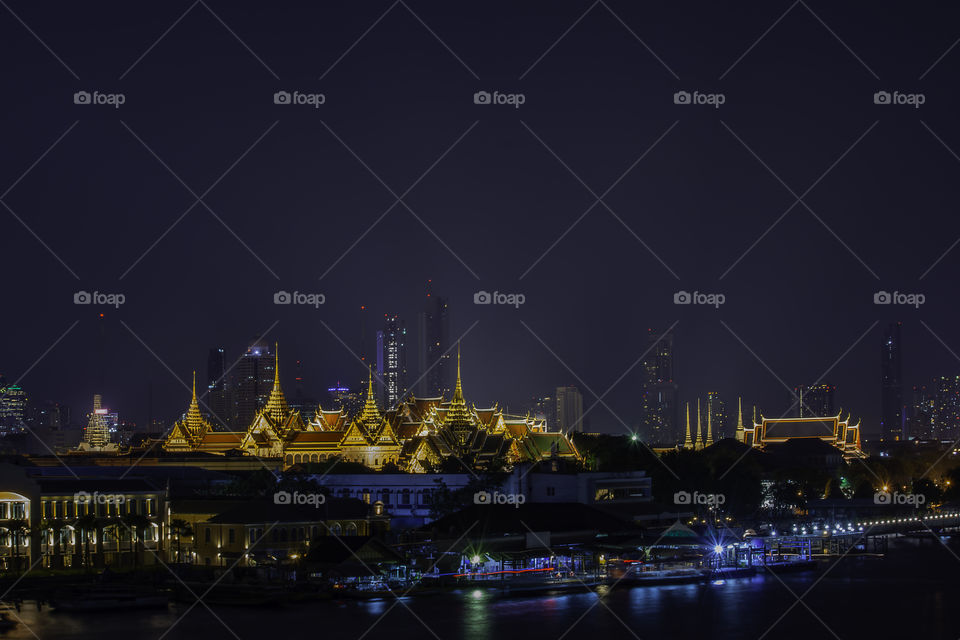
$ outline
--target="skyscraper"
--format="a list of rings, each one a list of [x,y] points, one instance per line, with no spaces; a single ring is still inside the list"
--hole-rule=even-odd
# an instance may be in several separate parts
[[[649,328],[647,338],[648,350],[643,362],[643,378],[641,384],[641,393],[642,429],[644,437],[655,443],[673,445],[680,441],[682,435],[677,427],[677,397],[678,389],[674,379],[673,333],[661,333]]]
[[[932,420],[933,424],[933,437],[940,440],[955,440],[960,433],[960,376],[942,376],[935,381],[936,385],[935,396]]]
[[[419,366],[421,378],[417,394],[422,397],[437,397],[450,391],[449,365],[450,361],[449,314],[448,304],[445,298],[428,293],[426,306],[418,316]]]
[[[709,440],[708,444],[727,436],[727,418],[725,404],[717,391],[710,391],[707,395],[707,411],[710,421],[710,425],[712,429],[712,434],[713,439]]]
[[[803,417],[831,417],[836,415],[835,406],[835,395],[836,387],[827,382],[823,382],[813,385],[801,385],[794,388],[795,402],[798,406],[799,415]]]
[[[225,425],[230,418],[228,398],[228,388],[225,373],[226,371],[224,349],[220,347],[209,348],[207,368],[207,387],[208,393],[206,402],[212,414],[210,421]]]
[[[233,427],[238,428],[244,428],[250,425],[258,412],[266,403],[273,385],[275,364],[274,355],[269,345],[259,337],[254,339],[241,358],[236,368],[237,374],[236,397],[236,412]]]
[[[899,440],[902,436],[902,410],[903,404],[902,393],[901,322],[896,322],[888,325],[884,332],[881,347],[881,437],[886,440]]]
[[[386,410],[393,409],[406,391],[406,330],[405,323],[396,316],[389,316],[385,314],[383,328],[377,332],[377,367],[381,405]]]
[[[577,387],[571,386],[565,386],[556,388],[557,425],[562,432],[576,431],[583,432],[583,398]]]

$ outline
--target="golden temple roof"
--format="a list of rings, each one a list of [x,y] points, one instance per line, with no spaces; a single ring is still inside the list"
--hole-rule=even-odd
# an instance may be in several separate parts
[[[289,411],[287,403],[280,384],[279,375],[279,366],[278,343],[275,343],[275,373],[274,384],[267,402],[262,412],[267,415],[277,424],[283,423]]]

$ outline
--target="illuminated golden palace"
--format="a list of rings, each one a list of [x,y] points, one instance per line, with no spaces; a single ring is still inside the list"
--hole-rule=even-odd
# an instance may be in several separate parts
[[[327,411],[320,406],[313,421],[305,422],[298,411],[289,408],[280,385],[278,365],[269,399],[245,431],[217,431],[201,414],[196,393],[195,374],[191,401],[184,418],[175,424],[162,445],[168,452],[237,453],[264,458],[282,459],[285,466],[337,459],[360,463],[378,470],[389,464],[407,472],[421,473],[440,469],[445,461],[459,461],[459,468],[482,469],[553,459],[582,460],[571,440],[562,433],[548,431],[545,421],[528,416],[507,416],[497,405],[484,409],[466,403],[463,393],[458,354],[456,386],[451,399],[410,397],[388,411],[380,412],[374,398],[372,374],[369,378],[365,405],[359,414],[351,417],[343,410]]]

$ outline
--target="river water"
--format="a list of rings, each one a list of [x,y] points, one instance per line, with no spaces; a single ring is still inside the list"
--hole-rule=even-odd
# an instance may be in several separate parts
[[[401,600],[323,602],[262,609],[215,607],[212,613],[203,606],[171,605],[169,610],[77,615],[37,609],[27,602],[20,614],[23,624],[2,638],[89,639],[97,638],[242,639],[321,638],[325,640],[390,639],[542,639],[684,638],[757,639],[761,638],[926,639],[960,639],[960,541],[911,540],[894,542],[885,558],[855,557],[822,560],[820,570],[775,576],[768,573],[711,584],[619,588],[604,594],[588,593],[496,599],[474,592]]]

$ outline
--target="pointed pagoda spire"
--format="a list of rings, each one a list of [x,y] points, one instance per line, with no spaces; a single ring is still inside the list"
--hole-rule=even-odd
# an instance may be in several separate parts
[[[690,421],[690,412],[689,401],[686,405],[686,430],[684,442],[683,447],[685,449],[694,449],[694,444],[691,438]]]
[[[712,425],[712,416],[713,410],[712,403],[712,399],[708,400],[707,425],[707,430],[706,435],[705,446],[713,444]]]
[[[267,402],[264,408],[263,412],[268,415],[277,423],[282,422],[286,417],[289,411],[287,403],[280,384],[279,375],[279,366],[278,343],[275,343],[275,369],[274,384]]]
[[[466,404],[463,396],[461,376],[461,366],[460,345],[458,341],[457,350],[457,371],[455,387],[452,403],[458,403]]]
[[[474,424],[474,417],[468,408],[463,395],[460,362],[460,347],[458,341],[457,368],[457,375],[454,393],[447,411],[444,422],[455,430],[464,433]]]
[[[193,370],[192,397],[182,425],[190,435],[194,437],[199,437],[209,426],[200,411],[196,390],[196,372]]]
[[[738,396],[738,416],[735,435],[738,441],[743,442],[744,438],[744,427],[742,419],[742,399]]]
[[[368,389],[363,411],[360,417],[360,421],[367,427],[374,427],[380,424],[381,416],[374,396],[372,372],[372,366],[368,366]]]
[[[700,400],[698,397],[697,402],[697,425],[695,443],[695,448],[699,449],[703,448],[703,443],[701,425],[701,419]]]

